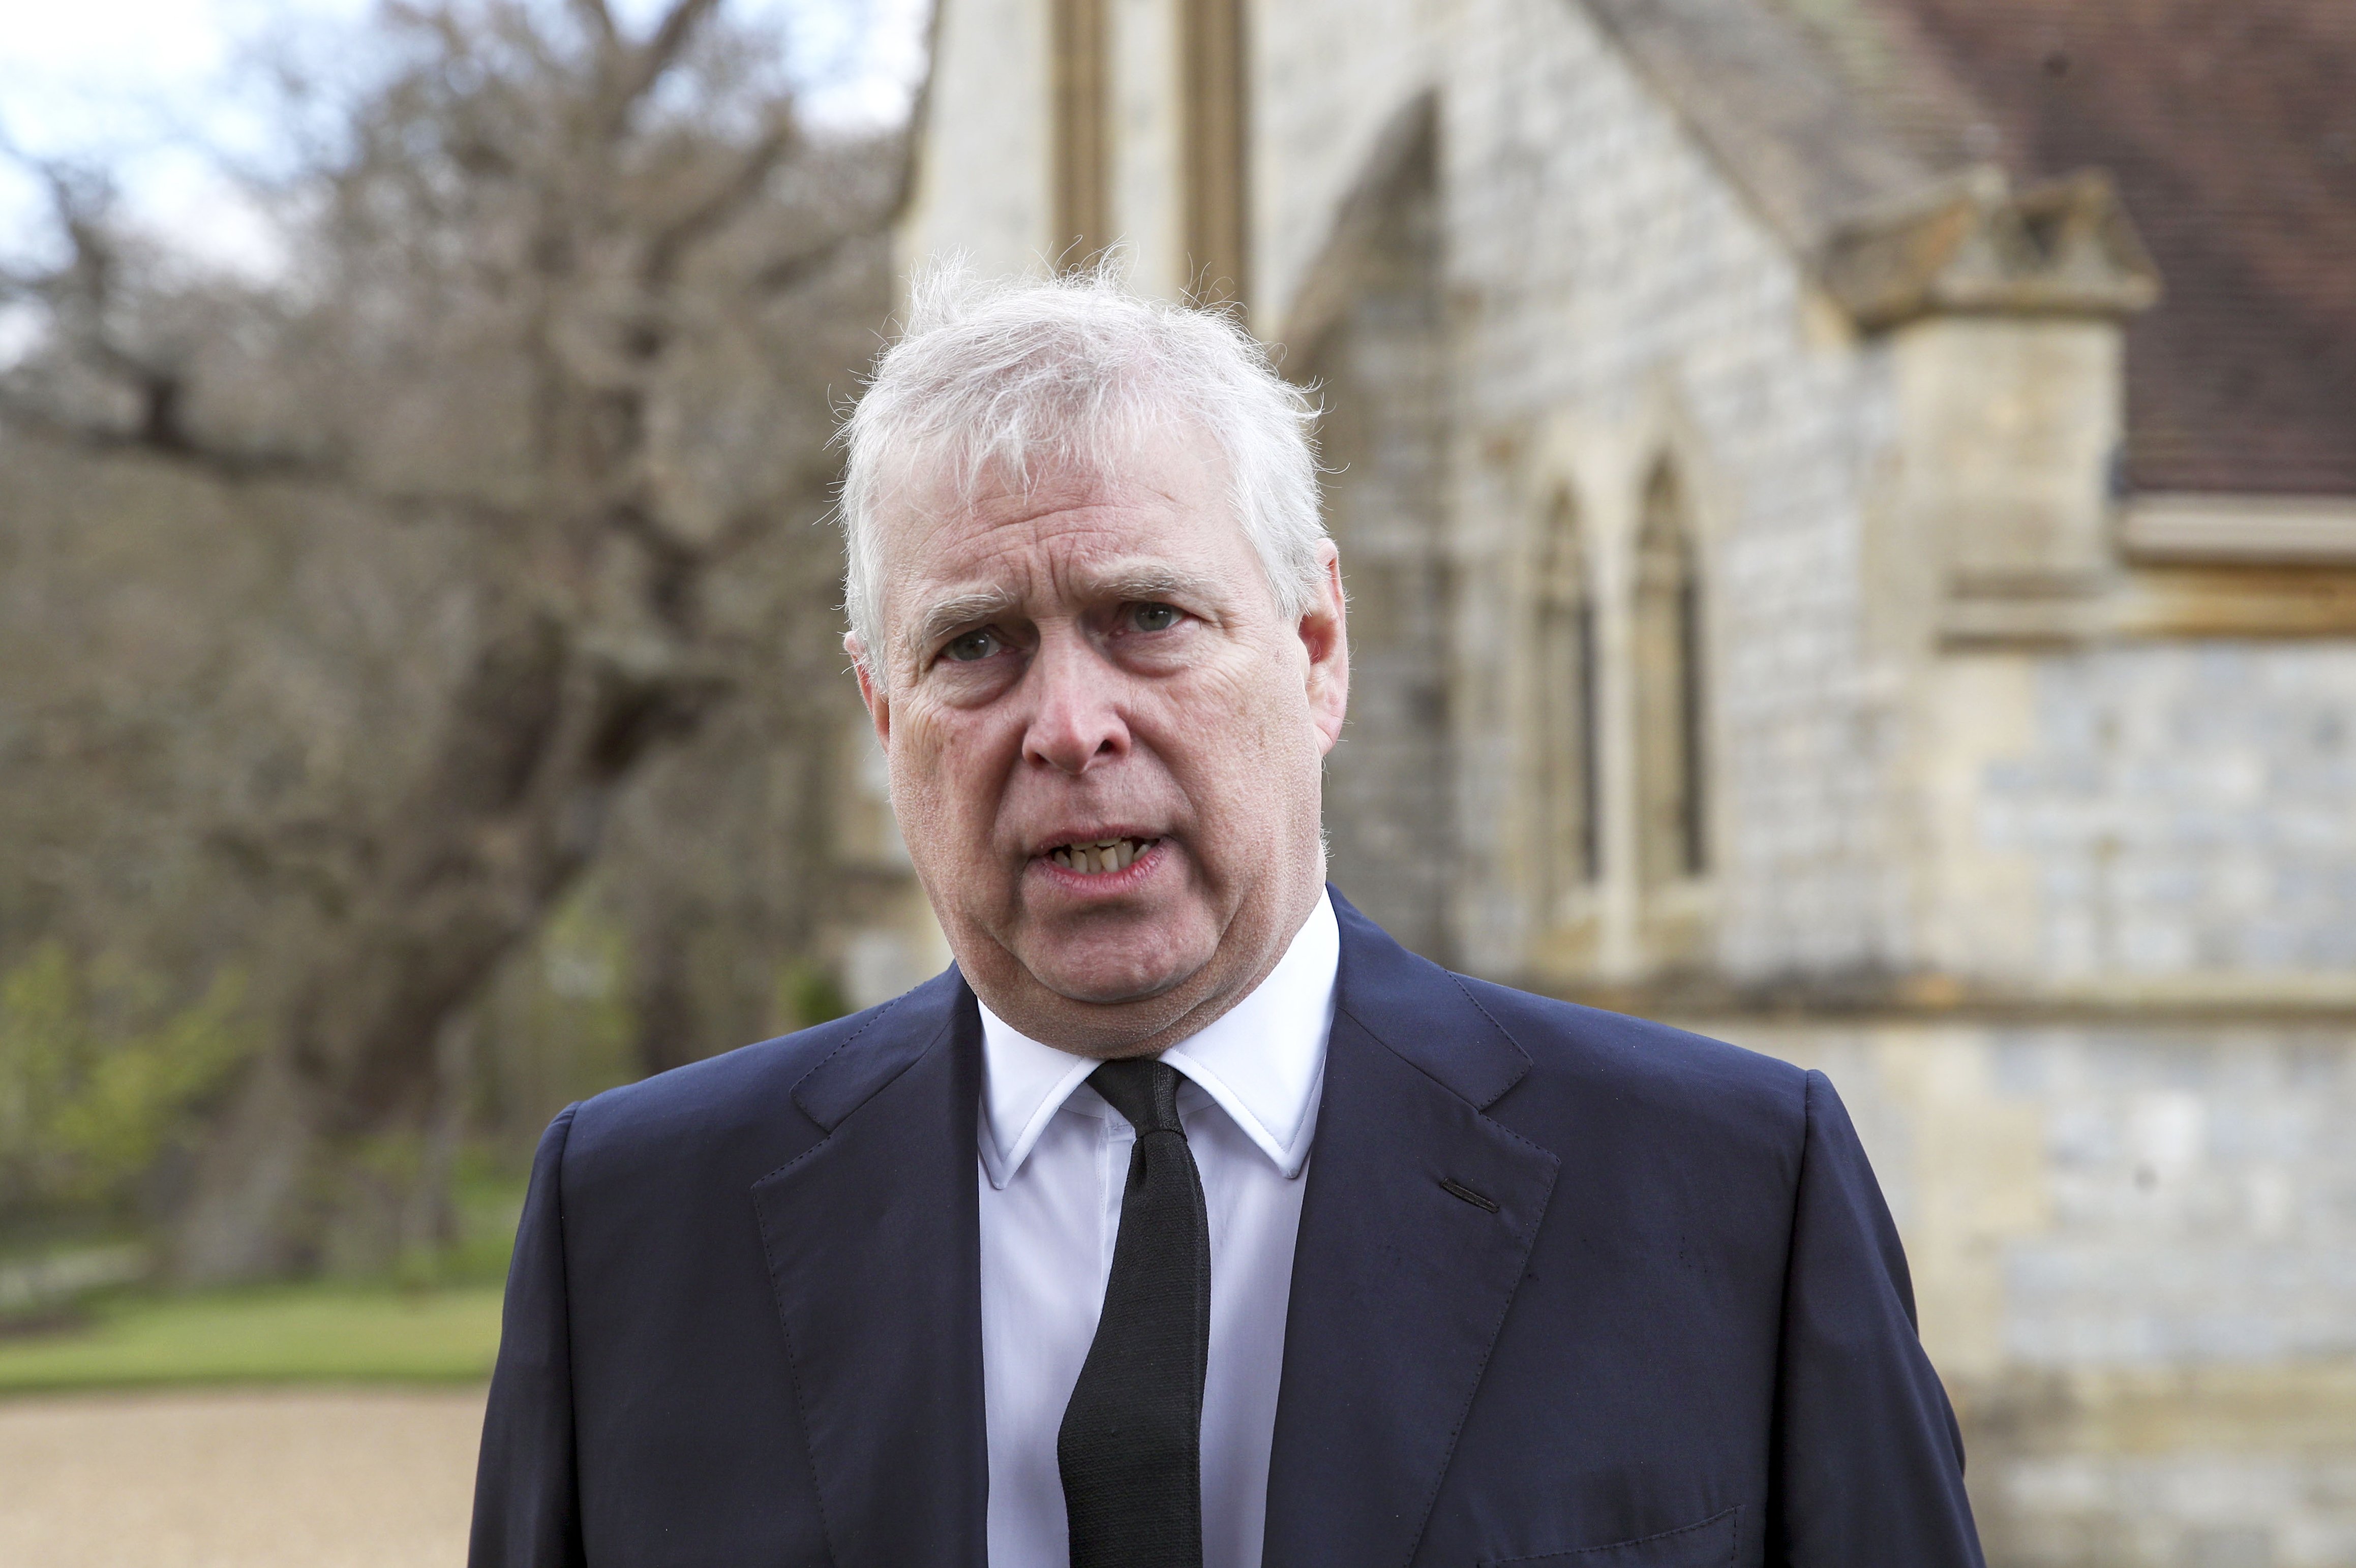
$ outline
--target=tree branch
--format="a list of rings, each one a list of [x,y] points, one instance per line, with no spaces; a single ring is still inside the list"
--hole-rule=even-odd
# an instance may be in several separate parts
[[[580,21],[587,27],[599,48],[602,59],[608,51],[618,51],[620,45],[620,37],[612,14],[605,0],[570,0],[570,8]]]
[[[783,293],[798,288],[830,267],[851,245],[873,237],[874,231],[862,227],[840,233],[814,247],[767,262],[753,274],[749,283],[756,293]]]
[[[186,376],[178,368],[125,346],[109,324],[117,301],[121,258],[104,219],[111,193],[55,162],[40,161],[32,165],[47,185],[56,220],[70,249],[64,265],[43,279],[11,279],[11,289],[46,301],[70,349],[130,392],[138,405],[136,423],[128,430],[71,424],[0,388],[0,412],[28,428],[49,429],[94,450],[135,449],[186,458],[244,475],[287,468],[293,461],[285,453],[232,453],[208,449],[186,425]]]
[[[659,229],[648,243],[639,270],[642,286],[662,288],[673,279],[680,262],[694,246],[723,227],[755,199],[776,167],[800,143],[798,129],[789,106],[779,106],[764,133],[703,196]]]
[[[37,437],[98,455],[145,454],[172,461],[230,484],[274,479],[333,481],[335,468],[312,455],[284,449],[231,447],[202,441],[187,432],[180,413],[180,385],[166,379],[133,387],[145,400],[141,421],[129,429],[73,421],[5,389],[0,389],[0,420]]]
[[[720,0],[676,0],[645,44],[627,53],[624,69],[614,82],[614,95],[608,106],[606,129],[609,134],[618,131],[632,108],[676,62],[698,29],[719,9]]]
[[[516,528],[532,521],[533,514],[527,508],[459,492],[380,489],[353,475],[343,462],[321,454],[267,447],[240,448],[198,440],[180,431],[173,439],[158,440],[149,425],[125,429],[73,421],[0,386],[0,422],[41,441],[98,456],[142,455],[175,464],[229,485],[276,482],[310,485],[340,494],[405,521],[454,517],[475,525]]]

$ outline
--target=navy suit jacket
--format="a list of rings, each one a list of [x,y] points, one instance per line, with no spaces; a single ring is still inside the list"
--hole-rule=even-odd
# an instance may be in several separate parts
[[[1920,1344],[1901,1244],[1847,1115],[1824,1077],[1712,1040],[1458,976],[1406,952],[1335,894],[1342,940],[1336,1009],[1294,1264],[1268,1499],[1267,1565],[1671,1568],[1771,1563],[1931,1568],[1979,1563],[1952,1412]],[[473,1566],[983,1568],[988,1485],[978,1285],[979,1011],[955,969],[880,1008],[605,1093],[561,1114],[541,1141],[517,1243],[478,1476]]]

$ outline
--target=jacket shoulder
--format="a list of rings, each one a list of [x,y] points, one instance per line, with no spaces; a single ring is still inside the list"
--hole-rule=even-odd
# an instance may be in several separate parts
[[[797,1091],[820,1069],[914,1029],[932,1033],[944,999],[956,993],[953,971],[887,1002],[803,1030],[743,1047],[599,1093],[576,1106],[566,1152],[567,1184],[584,1170],[618,1174],[652,1166],[708,1168],[716,1160],[737,1173],[759,1164],[752,1178],[787,1161],[826,1135],[827,1128],[812,1116]]]
[[[1801,1068],[1772,1056],[1657,1022],[1547,997],[1468,976],[1455,976],[1470,998],[1530,1057],[1531,1069],[1493,1112],[1505,1117],[1558,1107],[1608,1108],[1617,1117],[1646,1123],[1659,1135],[1735,1139],[1742,1145],[1796,1154],[1807,1123],[1807,1072]]]

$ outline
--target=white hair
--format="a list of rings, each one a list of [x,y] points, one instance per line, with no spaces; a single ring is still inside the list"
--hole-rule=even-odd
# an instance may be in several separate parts
[[[1117,473],[1120,453],[1151,432],[1191,422],[1215,441],[1224,457],[1230,507],[1254,549],[1281,614],[1295,621],[1313,603],[1320,574],[1316,548],[1323,539],[1309,397],[1276,374],[1264,349],[1229,314],[1141,298],[1126,291],[1116,262],[1063,277],[982,282],[954,261],[917,274],[904,331],[879,355],[865,392],[837,433],[848,455],[839,513],[846,541],[845,612],[868,658],[881,651],[883,584],[878,512],[894,497],[946,479],[968,503],[986,474],[1026,485],[1034,474],[1077,464],[1095,474]]]

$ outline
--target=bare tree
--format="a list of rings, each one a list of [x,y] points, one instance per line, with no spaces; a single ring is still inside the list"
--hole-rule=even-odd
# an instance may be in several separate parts
[[[305,496],[382,526],[433,526],[464,563],[455,613],[424,635],[463,642],[429,737],[387,748],[401,772],[362,807],[319,815],[259,812],[214,825],[213,842],[265,889],[278,963],[272,1043],[239,1082],[194,1165],[175,1234],[178,1271],[202,1280],[301,1268],[352,1203],[354,1162],[370,1147],[423,1127],[436,1094],[436,1040],[595,856],[617,793],[751,678],[781,684],[783,718],[822,746],[831,720],[831,545],[809,526],[826,479],[827,387],[841,391],[884,307],[884,229],[905,193],[897,149],[814,144],[798,121],[771,49],[726,23],[716,0],[676,0],[642,36],[626,34],[600,0],[576,0],[561,17],[520,0],[389,7],[379,26],[394,66],[358,100],[328,156],[281,191],[300,244],[292,276],[262,286],[190,279],[115,222],[102,182],[50,171],[67,260],[12,286],[45,309],[48,337],[0,384],[0,421],[105,458],[178,466],[230,486]]]

